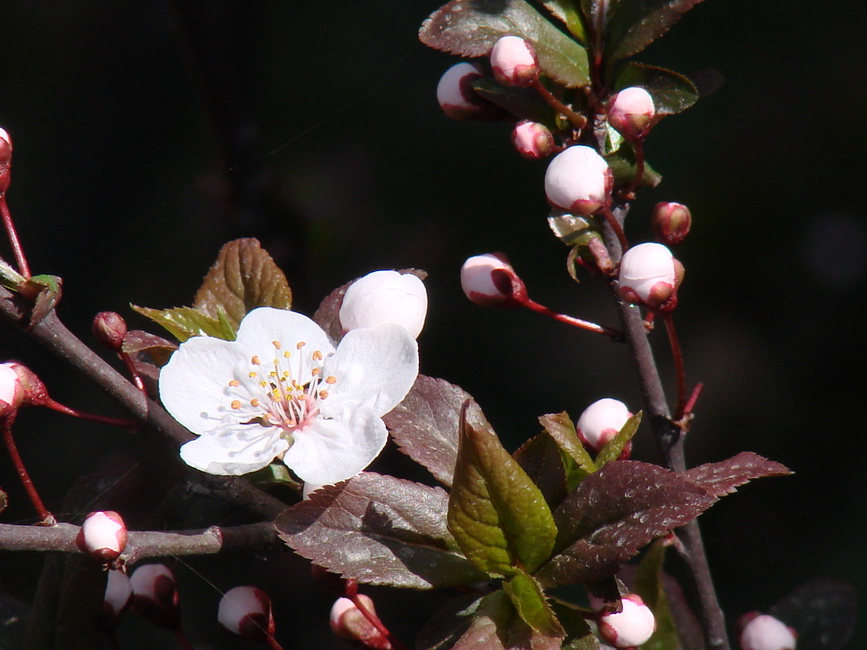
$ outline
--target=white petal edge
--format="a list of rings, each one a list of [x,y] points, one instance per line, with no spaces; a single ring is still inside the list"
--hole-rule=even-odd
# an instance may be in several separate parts
[[[268,428],[257,425],[236,425],[223,427],[214,431],[205,433],[198,438],[183,445],[180,450],[180,455],[186,464],[207,473],[217,475],[242,475],[264,468],[288,448],[288,443],[280,435],[280,430],[275,427]]]
[[[334,348],[324,331],[312,320],[300,313],[268,307],[260,307],[249,312],[242,321],[238,330],[237,341],[251,354],[263,355],[263,359],[270,358],[274,351],[272,341],[279,341],[285,345],[292,345],[291,353],[295,353],[295,345],[301,341],[305,342],[307,351],[318,350],[326,356],[334,352]]]

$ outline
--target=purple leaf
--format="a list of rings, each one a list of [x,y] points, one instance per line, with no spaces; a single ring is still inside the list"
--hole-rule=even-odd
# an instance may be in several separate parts
[[[543,494],[547,503],[553,508],[557,506],[566,495],[566,476],[560,450],[552,438],[544,433],[532,438],[514,452],[514,457]]]
[[[702,488],[709,494],[716,497],[721,497],[734,492],[736,488],[752,480],[769,476],[779,476],[792,474],[791,470],[779,463],[772,461],[752,452],[742,452],[733,457],[721,462],[704,464],[690,469],[677,475],[682,479],[688,481]]]
[[[306,500],[289,508],[275,522],[281,538],[298,553],[328,570],[364,583],[421,589],[458,585],[484,578],[460,553],[454,540],[446,528],[447,494],[441,489],[374,473],[363,473],[349,481],[317,490]]]

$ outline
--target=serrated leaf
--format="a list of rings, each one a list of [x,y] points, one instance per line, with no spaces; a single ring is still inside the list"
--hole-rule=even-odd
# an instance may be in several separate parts
[[[125,335],[122,344],[122,351],[127,354],[133,357],[140,353],[146,352],[159,367],[168,362],[169,357],[179,346],[163,338],[141,330],[132,330]]]
[[[589,68],[586,50],[581,45],[564,34],[528,3],[523,0],[453,0],[434,12],[423,24],[419,34],[422,42],[430,47],[466,57],[487,56],[498,39],[508,35],[518,36],[532,43],[538,57],[540,66],[545,75],[568,87],[582,87],[589,84]]]
[[[856,589],[850,584],[837,580],[817,579],[801,585],[771,608],[769,613],[797,631],[797,650],[836,650],[844,647],[851,636],[858,619],[858,595]]]
[[[291,507],[277,518],[275,524],[282,539],[299,554],[331,571],[364,583],[421,589],[458,585],[485,578],[460,553],[446,526],[447,495],[444,490],[388,476],[365,472],[348,481],[317,490],[306,500]]]
[[[468,402],[462,411],[460,443],[449,502],[448,527],[466,556],[482,571],[497,576],[515,576],[518,567],[531,573],[548,558],[557,535],[557,530],[551,513],[542,494],[520,466],[504,448],[477,405]]]
[[[501,589],[482,598],[476,611],[467,629],[452,647],[455,650],[514,650],[509,638],[509,628],[516,617],[515,611],[507,595]]]
[[[577,469],[581,471],[580,479],[597,470],[596,464],[586,450],[578,437],[576,429],[567,412],[556,414],[547,414],[539,417],[539,421],[545,430],[554,440],[560,448],[565,453],[576,463]]]
[[[447,487],[451,486],[458,453],[461,409],[464,403],[473,398],[459,387],[440,379],[419,375],[411,390],[400,404],[382,418],[399,448],[404,453],[430,471],[435,478]]]
[[[639,52],[665,33],[677,22],[684,13],[702,1],[700,0],[630,0],[620,2],[615,5],[608,18],[606,41],[606,58],[611,62],[631,56]]]
[[[717,500],[701,488],[656,465],[634,461],[612,461],[583,481],[556,509],[554,515],[560,532],[556,547],[562,550],[536,574],[544,584],[572,584],[596,581],[614,574],[647,543],[692,520]]]
[[[223,314],[235,331],[244,317],[252,309],[264,306],[287,310],[291,308],[292,294],[284,274],[256,239],[246,238],[228,242],[221,248],[216,261],[205,277],[194,299],[192,308],[219,321]]]
[[[533,482],[540,490],[551,508],[555,508],[566,495],[566,476],[562,457],[559,448],[552,438],[545,434],[540,434],[530,439],[513,454],[515,458]]]
[[[164,328],[181,342],[185,341],[194,336],[205,335],[228,340],[234,340],[236,336],[235,330],[225,318],[213,318],[190,307],[171,308],[162,310],[142,307],[130,304],[131,308],[137,312],[149,318]]]
[[[678,476],[701,487],[710,494],[716,497],[721,497],[734,492],[736,488],[752,480],[765,477],[789,475],[793,473],[790,469],[779,463],[772,461],[752,452],[742,452],[733,457],[721,462],[704,464],[682,472]]]
[[[587,44],[587,37],[585,28],[575,0],[549,0],[542,3],[553,15],[564,23],[572,34],[581,43],[586,46]]]
[[[653,613],[656,620],[656,629],[650,639],[642,645],[642,650],[680,650],[681,646],[676,625],[674,621],[663,581],[663,565],[667,546],[661,540],[657,540],[651,546],[638,565],[634,590],[644,601]]]
[[[522,620],[534,630],[548,637],[564,637],[565,633],[553,610],[547,601],[544,592],[539,584],[528,574],[520,572],[509,580],[502,583],[504,589]]]
[[[692,106],[700,97],[699,90],[692,81],[685,76],[667,69],[633,62],[629,62],[618,75],[615,84],[617,90],[632,86],[641,86],[652,96],[656,115],[661,116],[679,113]]]
[[[416,638],[415,645],[416,650],[450,650],[468,630],[485,597],[472,593],[461,595],[451,599],[428,620]],[[499,590],[499,597],[503,599],[504,593]],[[505,598],[507,605],[509,599]]]
[[[523,88],[502,86],[491,78],[479,78],[471,83],[472,88],[479,96],[503,109],[516,118],[534,121],[556,129],[556,119],[554,113],[536,91]]]
[[[606,444],[598,454],[595,460],[596,465],[600,468],[609,462],[618,458],[637,431],[642,419],[642,412],[639,412],[629,418],[615,437]]]
[[[28,279],[25,287],[19,287],[19,292],[28,295],[36,291],[28,324],[28,328],[32,328],[45,318],[55,307],[62,297],[62,278],[51,275],[37,275]]]
[[[634,152],[630,146],[623,145],[617,151],[611,154],[603,156],[611,170],[616,184],[621,185],[629,183],[633,180],[636,174],[636,164]],[[661,182],[662,176],[658,173],[645,161],[644,168],[640,185],[647,187],[654,187]]]

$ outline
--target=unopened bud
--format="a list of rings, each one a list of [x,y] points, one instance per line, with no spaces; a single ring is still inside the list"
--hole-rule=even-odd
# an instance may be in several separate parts
[[[621,298],[633,303],[640,303],[652,308],[667,308],[673,298],[683,276],[683,267],[672,255],[668,248],[661,244],[653,243],[643,243],[627,250],[622,258],[619,274],[620,287],[619,291]]]
[[[230,632],[245,639],[256,642],[263,642],[274,635],[275,627],[270,598],[264,591],[253,586],[239,586],[231,589],[225,593],[220,601],[218,611],[218,621],[220,625]]]
[[[107,348],[116,351],[120,351],[127,332],[127,325],[123,317],[118,313],[109,311],[105,311],[97,314],[94,318],[92,327],[95,338],[103,345]]]
[[[526,289],[524,283],[517,275],[505,256],[499,253],[488,253],[471,257],[466,260],[461,269],[461,285],[464,292],[471,302],[483,306],[493,306],[497,305],[509,307],[516,306],[520,303],[517,298],[526,295]]]
[[[502,109],[484,99],[476,93],[472,86],[472,82],[485,76],[484,70],[477,64],[462,62],[451,66],[441,77],[437,87],[437,100],[444,113],[450,118],[458,120],[490,120],[497,119],[503,115]]]
[[[99,618],[100,626],[104,629],[110,629],[114,628],[120,616],[130,603],[132,596],[132,589],[130,579],[122,570],[108,570],[107,575],[107,580],[104,597],[102,612]]]
[[[49,399],[48,392],[45,386],[35,373],[25,366],[14,360],[3,365],[13,370],[17,377],[17,385],[21,392],[19,405],[30,406],[41,406]],[[7,374],[7,379],[12,377]],[[1,397],[2,401],[7,401]]]
[[[543,124],[536,122],[525,120],[518,123],[512,131],[512,142],[519,154],[528,159],[539,159],[547,156],[555,150],[556,144],[551,131]]]
[[[757,612],[751,612],[741,617],[738,622],[738,626],[741,630],[739,637],[741,650],[795,650],[797,637],[796,632],[775,617]]]
[[[349,598],[338,598],[331,609],[330,620],[330,626],[333,633],[339,638],[356,642],[367,648],[387,650],[393,647],[388,640],[361,612]],[[357,594],[358,598],[369,614],[376,618],[375,610],[371,599],[367,595]]]
[[[629,594],[621,598],[622,606],[622,611],[618,613],[600,613],[597,618],[600,639],[618,649],[629,648],[635,648],[643,644],[650,639],[656,628],[656,621],[652,612],[637,594]]]
[[[16,411],[22,404],[24,396],[24,391],[18,374],[14,368],[15,362],[0,363],[0,415],[4,415],[9,411]]]
[[[180,616],[179,597],[173,572],[166,566],[162,564],[148,564],[139,567],[134,571],[130,579],[133,592],[133,599],[132,606],[135,611],[151,622],[159,626],[172,629],[178,626]]]
[[[593,214],[606,204],[613,180],[611,171],[604,159],[593,148],[583,145],[575,145],[568,148],[555,156],[551,161],[545,174],[545,190],[549,203],[564,210],[586,216]]]
[[[118,513],[113,511],[96,511],[88,514],[80,530],[76,540],[77,545],[81,551],[90,555],[100,562],[107,563],[112,562],[117,559],[126,547],[127,539],[127,531],[124,521]]]
[[[629,87],[618,92],[610,101],[608,112],[608,122],[626,138],[630,140],[637,140],[646,136],[652,124],[655,113],[655,108],[652,96],[642,87]]]
[[[587,446],[598,452],[615,437],[633,414],[628,409],[624,403],[618,400],[610,398],[602,398],[588,406],[582,413],[576,423],[576,428],[579,439]]]
[[[11,178],[10,173],[10,169],[12,150],[12,145],[11,138],[6,130],[0,127],[0,195],[3,195],[9,188]]]
[[[538,80],[540,71],[537,57],[531,44],[518,36],[506,36],[499,39],[494,45],[490,54],[491,65],[493,70],[495,79],[502,85],[526,87],[531,85]]]
[[[382,270],[367,274],[350,285],[346,291],[339,312],[341,327],[345,330],[350,330],[386,324],[397,324],[403,326],[412,336],[417,338],[423,328],[426,317],[428,302],[426,289],[421,279],[411,273],[402,274],[392,270]]]
[[[657,238],[665,245],[670,246],[680,243],[687,235],[691,227],[691,214],[689,208],[682,204],[674,202],[661,202],[654,207],[652,215],[652,226]]]

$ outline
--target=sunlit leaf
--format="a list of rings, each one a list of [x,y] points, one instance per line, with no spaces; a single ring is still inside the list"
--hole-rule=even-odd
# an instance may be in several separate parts
[[[587,44],[587,38],[580,12],[577,6],[577,0],[548,0],[542,3],[554,16],[563,21],[569,30],[578,41],[585,45]]]
[[[130,305],[133,310],[149,318],[164,328],[181,342],[185,341],[194,336],[205,335],[228,340],[234,340],[237,333],[225,317],[213,318],[190,307],[171,308],[161,310]]]
[[[700,95],[694,83],[687,77],[673,71],[658,67],[638,63],[629,62],[618,75],[615,86],[618,90],[632,86],[644,87],[653,99],[656,115],[660,116],[679,113],[690,107],[699,99]]]
[[[578,437],[575,426],[566,412],[556,414],[548,414],[539,417],[539,421],[547,433],[552,437],[563,452],[569,456],[575,463],[575,467],[571,472],[577,476],[567,476],[567,482],[571,487],[589,474],[596,471],[597,466],[586,450]]]
[[[789,475],[793,472],[782,464],[772,461],[752,452],[742,452],[733,457],[721,462],[704,464],[682,472],[678,476],[699,486],[713,496],[721,497],[734,492],[736,488],[752,480],[765,477]]]
[[[609,155],[603,156],[611,170],[616,184],[621,185],[629,183],[634,179],[637,170],[635,156],[631,147],[624,144],[615,152]],[[653,169],[646,161],[645,164],[640,185],[647,187],[654,187],[661,182],[662,176]]]
[[[567,87],[581,87],[589,84],[589,67],[586,51],[580,44],[563,33],[528,3],[523,0],[452,0],[432,14],[422,25],[419,36],[423,43],[433,48],[467,57],[487,56],[497,40],[506,35],[518,36],[530,42],[536,52],[543,73]]]
[[[601,467],[609,462],[618,458],[637,431],[642,419],[642,413],[640,412],[629,418],[614,438],[608,442],[598,454],[595,460],[597,467]]]
[[[503,587],[522,620],[528,624],[534,630],[548,637],[564,637],[565,633],[553,610],[547,601],[540,585],[528,574],[521,572],[503,583]]]

